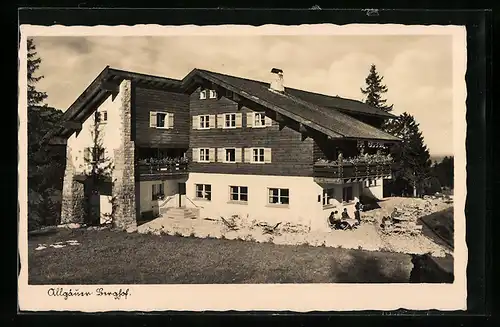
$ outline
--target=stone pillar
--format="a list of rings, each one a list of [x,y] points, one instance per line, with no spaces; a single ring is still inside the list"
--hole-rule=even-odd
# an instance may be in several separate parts
[[[116,228],[134,232],[137,228],[136,205],[136,198],[134,166],[135,146],[131,136],[131,81],[125,80],[121,83],[119,92],[121,104],[120,103],[119,144],[118,148],[114,150],[114,168],[112,177],[114,182],[113,189],[113,195],[116,199],[117,207],[113,219],[113,223]]]
[[[66,164],[65,173],[63,181],[61,216],[61,224],[78,223],[83,223],[85,218],[85,204],[84,185],[74,179],[75,174],[75,170],[71,154],[71,148],[68,143],[66,153]]]

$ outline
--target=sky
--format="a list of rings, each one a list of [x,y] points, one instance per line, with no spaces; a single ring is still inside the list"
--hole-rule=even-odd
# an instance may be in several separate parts
[[[452,104],[452,37],[447,35],[267,35],[230,35],[194,35],[190,36],[129,36],[123,37],[101,36],[42,36],[33,38],[42,62],[38,73],[45,76],[38,84],[39,90],[48,93],[47,105],[63,110],[70,106],[105,66],[142,73],[181,79],[195,67],[257,80],[271,81],[270,69],[276,67],[284,70],[284,86],[364,101],[360,88],[364,86],[371,64],[375,64],[389,90],[385,95],[389,104],[394,104],[393,114],[405,112],[412,114],[420,125],[425,141],[432,156],[453,155]]]

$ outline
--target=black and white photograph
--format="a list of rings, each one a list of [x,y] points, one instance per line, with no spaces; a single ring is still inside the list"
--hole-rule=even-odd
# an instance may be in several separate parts
[[[21,274],[19,280],[20,303],[30,309],[92,311],[121,310],[185,310],[230,309],[348,310],[396,308],[463,309],[466,301],[465,186],[465,29],[456,26],[344,25],[323,24],[290,26],[144,26],[113,27],[21,26],[19,83],[20,153],[19,179]]]

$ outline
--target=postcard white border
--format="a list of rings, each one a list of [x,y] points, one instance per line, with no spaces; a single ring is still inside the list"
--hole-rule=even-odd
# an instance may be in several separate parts
[[[411,26],[392,24],[352,24],[348,25],[318,24],[291,26],[265,25],[257,27],[237,25],[203,26],[188,25],[178,26],[145,25],[125,26],[41,26],[21,25],[21,45],[25,45],[28,36],[102,36],[233,35],[449,35],[453,37],[453,130],[455,165],[455,189],[454,202],[455,236],[454,264],[455,280],[453,284],[267,284],[241,285],[237,284],[217,285],[101,285],[108,289],[130,289],[131,296],[126,299],[117,300],[99,297],[71,297],[66,300],[62,297],[47,296],[48,289],[57,285],[38,286],[28,285],[27,232],[27,115],[26,46],[21,46],[19,52],[19,167],[19,245],[21,268],[18,285],[20,311],[72,311],[93,312],[116,311],[164,311],[168,310],[197,311],[226,311],[283,310],[300,312],[321,311],[368,310],[393,310],[401,308],[417,310],[466,310],[467,287],[466,283],[467,249],[465,238],[466,161],[465,143],[466,129],[466,86],[465,82],[466,64],[466,31],[464,26]],[[94,291],[100,285],[70,285],[63,288],[82,291]]]

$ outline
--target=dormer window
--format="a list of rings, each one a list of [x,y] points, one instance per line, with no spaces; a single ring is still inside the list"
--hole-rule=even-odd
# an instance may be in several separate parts
[[[214,99],[217,98],[217,92],[214,90],[209,90],[209,97],[210,99]]]
[[[202,100],[207,99],[207,90],[202,90],[199,94],[199,98]]]

